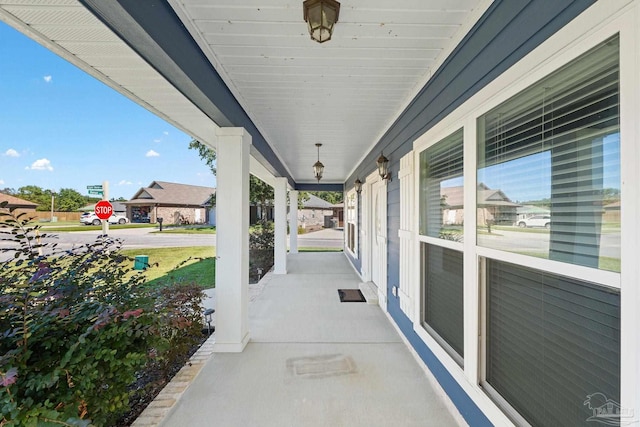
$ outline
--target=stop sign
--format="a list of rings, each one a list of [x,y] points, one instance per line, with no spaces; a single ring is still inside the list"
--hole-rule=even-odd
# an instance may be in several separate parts
[[[112,204],[108,201],[106,200],[102,200],[97,203],[94,210],[97,217],[104,220],[104,219],[108,219],[113,213],[113,208]]]

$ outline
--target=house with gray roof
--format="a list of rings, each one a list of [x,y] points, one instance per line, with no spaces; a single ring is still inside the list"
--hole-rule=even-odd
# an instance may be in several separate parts
[[[298,224],[305,229],[312,230],[325,227],[333,227],[333,204],[330,203],[312,194],[308,194],[308,198],[302,202],[302,208],[297,210]]]
[[[153,181],[150,185],[139,189],[129,201],[123,202],[127,207],[127,215],[132,223],[142,223],[146,222],[155,223],[161,218],[164,224],[202,224],[210,222],[210,213],[212,195],[215,194],[216,188],[210,187],[198,186],[160,181]]]

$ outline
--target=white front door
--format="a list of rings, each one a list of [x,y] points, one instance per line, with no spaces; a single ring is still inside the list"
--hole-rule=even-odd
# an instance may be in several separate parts
[[[386,182],[382,180],[372,183],[370,197],[371,195],[370,226],[369,232],[370,240],[370,255],[371,281],[377,286],[380,305],[386,308],[386,302],[387,246],[387,191]]]

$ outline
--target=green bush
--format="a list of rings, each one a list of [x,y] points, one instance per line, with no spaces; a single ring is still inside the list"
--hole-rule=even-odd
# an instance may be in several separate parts
[[[250,228],[249,242],[250,264],[250,278],[252,282],[258,281],[260,277],[270,270],[274,262],[274,226],[273,222],[267,221],[261,221]]]
[[[132,259],[119,254],[121,242],[100,236],[95,243],[71,250],[61,250],[54,244],[40,243],[39,227],[29,225],[29,218],[1,210],[7,205],[0,204],[0,241],[6,242],[0,254],[12,256],[0,264],[0,426],[94,425],[98,426],[111,425],[128,410],[133,384],[143,370],[151,364],[168,364],[175,360],[177,354],[192,342],[193,330],[201,312],[198,306],[203,293],[190,290],[152,292],[146,288],[142,274],[129,274]]]

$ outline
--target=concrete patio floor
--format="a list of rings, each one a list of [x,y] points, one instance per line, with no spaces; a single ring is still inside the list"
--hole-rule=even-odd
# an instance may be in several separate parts
[[[251,340],[242,354],[214,353],[160,425],[165,427],[204,426],[389,426],[456,426],[464,424],[459,414],[452,415],[439,390],[426,375],[378,305],[363,303],[340,303],[337,288],[358,288],[359,279],[341,253],[301,253],[288,255],[288,275],[270,275],[261,293],[249,304],[249,316]]]

